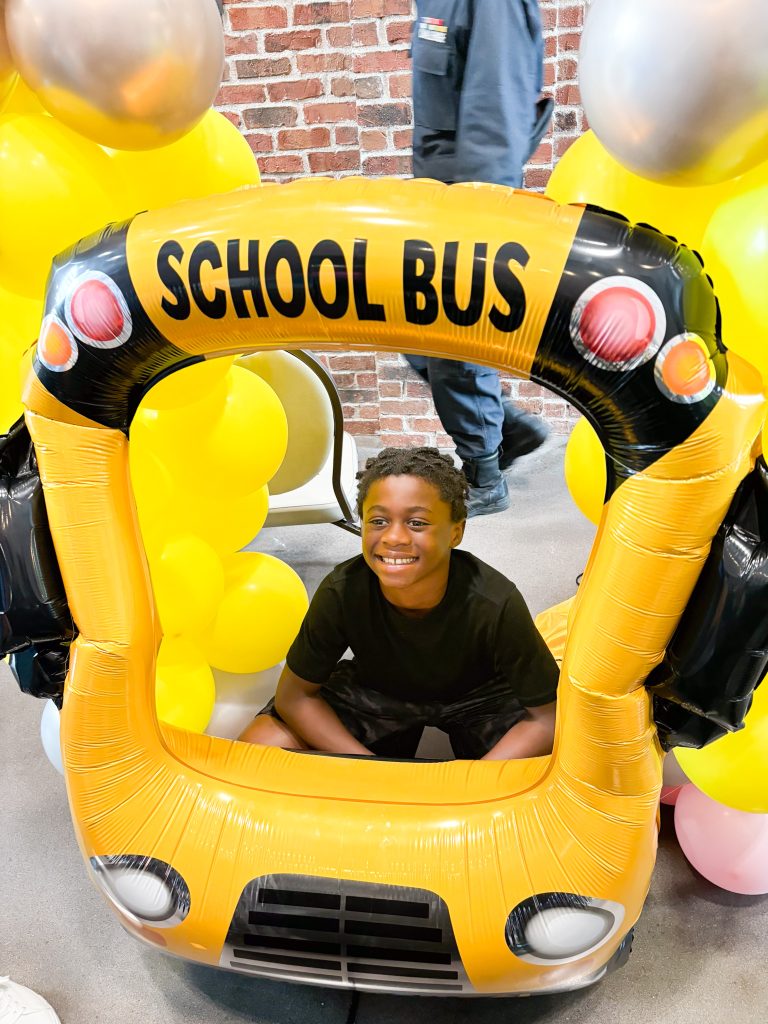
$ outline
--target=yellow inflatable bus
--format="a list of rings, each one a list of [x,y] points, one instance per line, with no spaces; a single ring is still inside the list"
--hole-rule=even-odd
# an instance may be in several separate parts
[[[84,241],[56,261],[49,281],[45,317],[24,398],[58,562],[76,629],[63,703],[62,746],[69,801],[82,853],[96,882],[129,933],[172,954],[254,975],[370,990],[459,995],[544,993],[589,985],[624,958],[648,889],[655,856],[662,753],[645,680],[662,659],[736,489],[754,463],[765,404],[757,371],[722,347],[715,295],[696,255],[664,236],[609,214],[495,186],[445,186],[430,181],[317,180],[260,187],[144,213]],[[128,462],[131,416],[152,384],[183,366],[226,353],[295,348],[423,353],[485,363],[537,381],[563,395],[591,420],[606,447],[609,471],[603,518],[570,618],[559,684],[557,734],[552,757],[510,762],[403,762],[316,755],[259,747],[159,726],[154,711],[155,660],[161,637],[130,484]]]

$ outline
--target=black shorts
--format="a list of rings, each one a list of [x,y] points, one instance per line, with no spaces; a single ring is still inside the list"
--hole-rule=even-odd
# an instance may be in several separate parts
[[[334,711],[342,723],[353,736],[377,755],[413,759],[425,726],[433,726],[447,733],[455,756],[459,759],[478,759],[488,752],[507,731],[524,717],[525,712],[519,701],[511,695],[507,680],[495,680],[474,689],[458,700],[451,702],[417,702],[403,701],[365,686],[358,678],[354,662],[342,659],[320,691],[320,695]],[[259,712],[279,719],[273,699]]]

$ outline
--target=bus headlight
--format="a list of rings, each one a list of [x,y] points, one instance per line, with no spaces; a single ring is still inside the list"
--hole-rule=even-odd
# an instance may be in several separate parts
[[[556,965],[569,963],[591,954],[616,934],[622,924],[625,915],[624,906],[613,901],[596,899],[569,893],[556,892],[539,894],[523,901],[509,915],[505,931],[507,944],[513,953],[527,962],[543,965]]]
[[[97,885],[119,912],[138,923],[156,928],[169,928],[178,925],[186,918],[190,908],[190,896],[188,886],[180,874],[168,864],[157,859],[132,855],[92,857],[90,862]]]

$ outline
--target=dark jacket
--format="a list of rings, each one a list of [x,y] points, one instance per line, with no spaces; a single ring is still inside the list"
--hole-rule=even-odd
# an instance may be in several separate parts
[[[553,105],[551,99],[538,104],[543,75],[543,44],[538,0],[418,0],[412,40],[414,132],[413,176],[430,177],[447,182],[482,181],[520,187],[523,166],[546,129]]]

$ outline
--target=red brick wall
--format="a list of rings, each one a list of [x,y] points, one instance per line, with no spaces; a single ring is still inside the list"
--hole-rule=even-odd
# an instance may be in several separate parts
[[[411,122],[409,48],[412,0],[224,0],[227,58],[225,76],[216,104],[241,130],[256,154],[264,180],[284,181],[308,175],[410,175],[411,165]],[[352,353],[327,357],[340,391],[348,429],[359,435],[379,436],[383,444],[450,444],[437,421],[427,388],[396,355]],[[577,53],[586,0],[540,0],[545,37],[545,90],[556,98],[553,124],[526,168],[525,187],[542,191],[555,163],[585,126],[577,88]],[[526,409],[545,415],[557,432],[568,432],[576,414],[565,401],[531,383],[505,379],[504,385]]]

